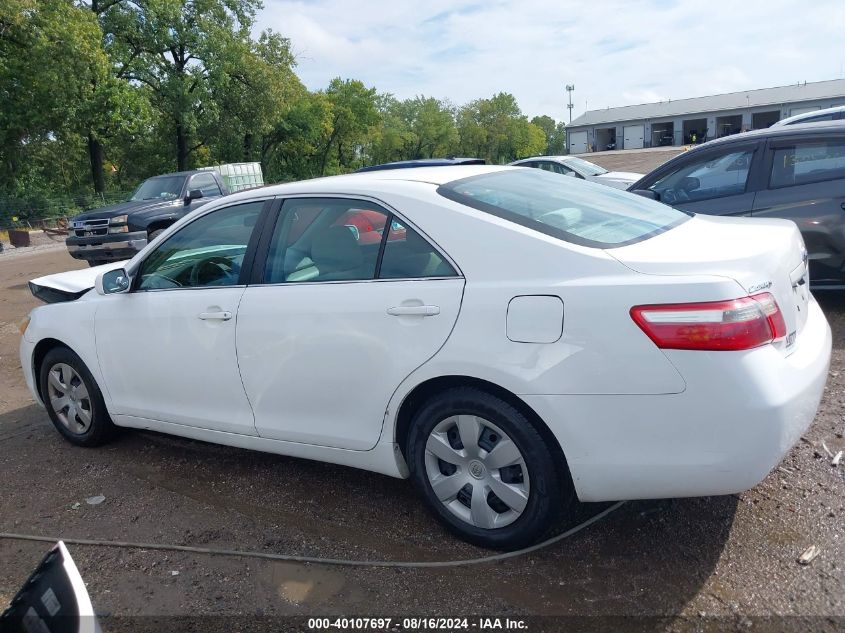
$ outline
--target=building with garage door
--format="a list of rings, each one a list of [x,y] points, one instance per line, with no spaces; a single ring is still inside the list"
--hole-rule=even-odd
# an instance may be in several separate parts
[[[788,86],[751,90],[717,95],[587,111],[567,126],[567,138],[569,153],[576,154],[609,149],[635,149],[668,145],[686,145],[745,131],[764,128],[783,118],[810,111],[845,104],[845,79],[809,83],[805,82]]]

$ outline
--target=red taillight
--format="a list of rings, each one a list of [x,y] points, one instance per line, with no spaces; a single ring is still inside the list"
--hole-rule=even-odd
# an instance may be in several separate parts
[[[762,293],[750,297],[718,302],[711,302],[636,306],[630,310],[631,317],[658,347],[665,349],[726,351],[746,350],[766,344],[786,336],[786,327],[784,319],[774,298],[770,293]]]

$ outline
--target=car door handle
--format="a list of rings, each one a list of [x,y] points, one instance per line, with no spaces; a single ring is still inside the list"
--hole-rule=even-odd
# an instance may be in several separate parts
[[[219,311],[215,312],[204,312],[199,314],[198,318],[202,320],[216,320],[227,321],[232,318],[232,312],[228,311]]]
[[[440,307],[435,305],[414,305],[412,306],[396,306],[387,309],[387,314],[394,316],[420,316],[425,317],[438,315],[440,312]]]

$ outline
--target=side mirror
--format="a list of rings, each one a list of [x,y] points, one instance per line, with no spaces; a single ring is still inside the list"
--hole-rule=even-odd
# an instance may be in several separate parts
[[[648,189],[637,189],[630,192],[652,200],[659,201],[660,197],[659,193]]]
[[[199,199],[204,197],[203,191],[199,189],[189,190],[187,197],[185,199],[185,203],[188,204],[192,201]]]
[[[95,288],[98,294],[104,295],[124,293],[128,292],[131,286],[131,279],[124,269],[115,269],[99,274],[96,279],[95,284]]]

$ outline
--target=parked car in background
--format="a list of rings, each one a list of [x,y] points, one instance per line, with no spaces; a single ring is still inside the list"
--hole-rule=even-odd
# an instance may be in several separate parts
[[[803,235],[810,263],[810,278],[814,288],[845,288],[845,121],[823,123],[797,124],[763,129],[708,142],[675,157],[631,186],[629,190],[684,210],[711,215],[750,216],[757,218],[785,218],[795,222]]]
[[[793,222],[715,218],[687,213],[614,189],[535,170],[496,166],[459,166],[346,175],[269,187],[221,198],[183,219],[125,264],[47,276],[30,282],[33,288],[62,289],[70,299],[35,308],[22,326],[20,356],[28,387],[66,441],[82,446],[102,444],[118,426],[147,429],[212,442],[347,465],[410,479],[435,517],[460,537],[483,546],[513,549],[545,538],[561,516],[573,517],[576,499],[595,501],[731,494],[754,486],[776,465],[813,420],[825,385],[831,349],[831,330],[805,283],[802,238]],[[349,215],[383,228],[378,242],[348,228]]]
[[[628,172],[609,171],[595,164],[575,156],[543,156],[523,159],[509,164],[513,166],[537,168],[571,177],[587,180],[619,189],[625,189],[641,178],[643,174]]]
[[[141,184],[128,201],[104,207],[78,215],[70,220],[66,244],[71,257],[87,261],[91,266],[130,258],[176,221],[209,201],[236,191],[263,185],[263,177],[258,162],[225,165],[184,172],[166,174],[149,178]]]
[[[425,167],[467,165],[482,165],[486,163],[485,159],[464,157],[447,157],[445,158],[437,158],[406,160],[374,165],[363,167],[357,170],[357,172],[365,172],[387,170]]]
[[[769,127],[777,127],[802,123],[813,123],[840,120],[845,119],[845,105],[807,112],[789,117],[778,121]]]

